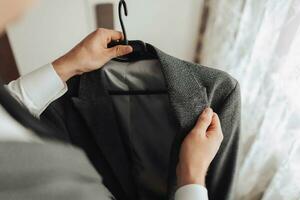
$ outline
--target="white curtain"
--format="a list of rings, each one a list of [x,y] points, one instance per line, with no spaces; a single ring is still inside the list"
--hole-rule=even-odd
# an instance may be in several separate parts
[[[237,79],[241,85],[242,101],[242,128],[240,144],[239,165],[238,175],[235,186],[235,199],[250,200],[262,199],[267,200],[300,200],[300,194],[300,0],[206,0],[209,7],[209,14],[203,39],[201,43],[202,49],[197,55],[202,65],[216,67],[229,73]]]

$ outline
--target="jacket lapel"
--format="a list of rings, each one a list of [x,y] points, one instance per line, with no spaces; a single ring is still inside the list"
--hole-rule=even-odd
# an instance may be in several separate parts
[[[73,96],[72,100],[75,106],[85,121],[100,148],[102,152],[120,183],[125,193],[129,199],[134,199],[135,188],[132,182],[130,164],[128,155],[122,141],[121,135],[120,135],[114,114],[112,102],[103,85],[100,72],[81,75],[78,98]]]
[[[156,48],[157,55],[162,65],[162,69],[166,83],[169,97],[172,108],[177,119],[182,132],[188,132],[193,126],[199,115],[206,106],[207,108],[208,102],[206,88],[198,82],[195,76],[194,69],[195,67],[186,61],[180,60],[164,53]]]
[[[178,158],[180,147],[182,142],[185,137],[193,127],[200,114],[208,105],[208,100],[206,90],[206,88],[199,83],[196,78],[194,73],[195,67],[189,63],[178,59],[168,55],[164,53],[157,49],[155,50],[162,65],[162,70],[165,78],[170,101],[171,107],[176,119],[178,123],[178,132],[175,137],[173,143],[171,153],[169,169],[169,181],[168,186],[170,198],[173,196],[176,188],[176,167],[178,162]]]

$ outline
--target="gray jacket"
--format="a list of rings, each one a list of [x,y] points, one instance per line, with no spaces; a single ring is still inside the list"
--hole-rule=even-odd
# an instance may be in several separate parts
[[[117,199],[168,199],[172,199],[176,186],[176,167],[181,143],[184,138],[193,127],[199,115],[205,107],[210,106],[220,117],[224,138],[223,142],[217,155],[209,168],[206,185],[211,200],[230,198],[233,180],[236,173],[236,163],[239,137],[240,117],[240,94],[238,82],[227,74],[221,71],[180,60],[164,53],[156,48],[152,47],[157,56],[161,71],[164,80],[167,98],[157,101],[158,97],[150,103],[147,94],[139,99],[135,96],[131,96],[120,103],[121,98],[111,95],[107,89],[111,83],[115,82],[114,86],[125,85],[127,89],[137,88],[141,85],[133,84],[133,80],[145,81],[143,77],[153,78],[155,76],[139,74],[134,71],[130,73],[130,66],[125,67],[120,63],[118,68],[108,67],[76,77],[68,82],[69,91],[62,97],[51,104],[41,117],[43,121],[62,130],[62,134],[47,135],[76,145],[84,149],[89,158],[97,170],[102,176],[105,185]],[[139,103],[141,98],[145,100],[143,105],[154,105],[148,109],[148,114],[141,115],[143,108]],[[165,108],[157,105],[165,105],[169,108],[160,117],[154,114]],[[156,143],[162,144],[154,149]],[[125,109],[120,107],[126,102]],[[123,73],[119,73],[124,69],[129,69]],[[166,116],[170,116],[171,119],[165,120]],[[118,86],[118,90],[125,89]],[[130,112],[125,111],[130,107]],[[155,79],[151,85],[155,85]],[[166,123],[159,121],[164,119]],[[164,124],[170,124],[166,128]],[[110,72],[105,69],[111,68]],[[134,77],[127,79],[123,77]],[[130,120],[126,117],[121,116],[129,116]],[[154,127],[154,131],[149,130]]]

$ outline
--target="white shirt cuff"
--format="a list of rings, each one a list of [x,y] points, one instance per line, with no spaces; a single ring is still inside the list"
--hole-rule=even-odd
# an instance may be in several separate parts
[[[63,95],[67,90],[67,85],[61,79],[56,72],[51,64],[48,64],[32,72],[21,77],[15,81],[9,83],[8,88],[14,97],[28,109],[31,113],[37,117],[39,117],[42,112],[46,109],[49,104],[55,100]]]
[[[208,196],[207,189],[204,187],[200,185],[196,184],[189,184],[191,185],[186,185],[182,187],[181,187],[176,191],[175,196],[175,200],[208,200]]]

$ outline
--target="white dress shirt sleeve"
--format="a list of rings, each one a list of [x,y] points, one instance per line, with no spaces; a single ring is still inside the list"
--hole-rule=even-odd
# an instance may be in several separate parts
[[[204,187],[200,185],[194,184],[189,184],[191,185],[186,185],[178,189],[175,194],[175,200],[208,200],[208,196],[207,189]]]
[[[16,99],[35,116],[39,117],[44,110],[46,109],[49,104],[55,100],[63,95],[67,90],[67,86],[61,79],[53,68],[52,64],[48,64],[26,75],[22,76],[18,79],[9,83],[6,87],[14,98]]]

